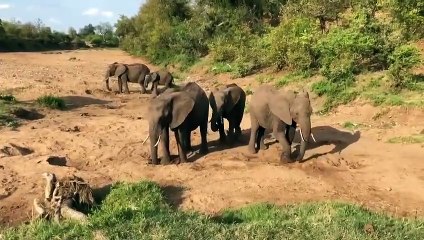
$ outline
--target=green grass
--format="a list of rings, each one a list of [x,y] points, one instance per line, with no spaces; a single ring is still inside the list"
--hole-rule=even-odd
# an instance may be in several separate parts
[[[290,73],[275,81],[274,84],[276,88],[281,88],[295,82],[298,82],[304,80],[309,77],[310,77],[310,73],[304,72],[292,72],[294,73]]]
[[[37,103],[41,106],[53,109],[65,110],[66,104],[64,100],[58,97],[57,97],[50,95],[45,95],[47,96],[42,96],[37,99]]]
[[[344,123],[343,126],[346,129],[352,130],[356,130],[360,128],[365,127],[365,125],[360,123],[355,123],[348,121]]]
[[[227,63],[215,63],[210,69],[209,71],[215,75],[223,73],[231,73],[235,71],[234,67]]]
[[[0,127],[3,126],[8,127],[15,128],[19,126],[19,122],[17,118],[11,114],[17,102],[15,97],[12,95],[4,94],[0,94]]]
[[[193,212],[185,212],[176,210],[167,203],[161,188],[157,184],[150,182],[140,182],[132,184],[122,183],[116,184],[101,206],[89,215],[89,224],[83,225],[73,222],[66,222],[60,225],[43,221],[38,221],[11,229],[6,229],[3,233],[3,239],[94,239],[94,232],[100,232],[109,239],[312,239],[316,240],[341,239],[385,239],[389,240],[404,239],[421,239],[424,234],[424,220],[398,219],[371,212],[360,207],[341,203],[310,203],[295,205],[279,206],[263,203],[253,205],[239,209],[228,210],[217,216],[208,216]],[[371,225],[372,230],[368,232],[364,228]]]
[[[407,136],[395,137],[388,140],[387,142],[390,143],[399,144],[397,143],[407,144],[411,144],[424,143],[424,134],[413,134],[415,135]]]

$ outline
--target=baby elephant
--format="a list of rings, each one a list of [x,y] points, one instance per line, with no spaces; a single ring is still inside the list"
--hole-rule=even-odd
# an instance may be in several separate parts
[[[165,70],[158,70],[160,71],[152,72],[149,74],[145,75],[144,84],[145,88],[147,89],[149,83],[152,82],[152,89],[151,87],[153,97],[156,97],[158,94],[157,85],[162,85],[166,86],[161,90],[166,90],[166,89],[174,86],[174,82],[173,84],[174,79],[172,75],[169,71]]]
[[[210,105],[212,109],[211,126],[211,130],[215,132],[219,130],[221,144],[226,141],[226,135],[224,129],[224,123],[223,118],[227,119],[229,123],[228,138],[229,136],[229,145],[233,144],[238,139],[241,134],[241,130],[240,125],[243,117],[246,99],[246,95],[243,89],[236,84],[230,84],[225,86],[213,89],[209,95],[209,99]]]

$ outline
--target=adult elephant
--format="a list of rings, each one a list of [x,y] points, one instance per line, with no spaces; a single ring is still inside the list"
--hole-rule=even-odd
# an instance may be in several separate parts
[[[107,90],[111,92],[111,88],[109,86],[109,78],[114,76],[118,77],[118,81],[119,93],[122,93],[123,84],[124,86],[124,93],[129,94],[128,82],[139,83],[141,88],[141,92],[143,95],[146,91],[144,84],[145,76],[150,73],[150,69],[144,64],[139,63],[127,64],[115,62],[109,65],[108,65],[107,69],[105,73],[105,81]]]
[[[229,143],[232,144],[238,139],[241,134],[241,130],[240,125],[243,117],[246,99],[246,95],[243,89],[236,84],[230,84],[225,86],[213,89],[209,96],[209,100],[212,111],[211,124],[211,129],[214,133],[219,130],[221,144],[226,141],[226,135],[224,129],[224,123],[223,118],[227,119],[229,123],[228,135],[229,139]]]
[[[180,162],[187,162],[186,151],[191,148],[190,139],[191,132],[200,126],[201,140],[201,144],[200,153],[205,155],[208,151],[207,142],[207,129],[209,108],[209,104],[207,96],[204,90],[197,84],[193,82],[189,82],[178,90],[164,93],[155,98],[151,99],[148,110],[149,112],[149,133],[151,154],[152,164],[159,164],[157,154],[158,145],[160,142],[163,150],[163,156],[160,162],[165,165],[170,163],[169,138],[169,129],[171,129],[174,133],[177,144]]]
[[[162,69],[163,70],[156,71],[146,75],[145,78],[144,83],[144,87],[147,89],[150,82],[152,83],[152,85],[151,89],[153,97],[155,97],[159,94],[157,89],[158,85],[163,85],[165,86],[163,90],[165,90],[169,88],[174,86],[174,79],[172,75],[169,71]]]
[[[281,145],[283,149],[280,158],[280,162],[291,162],[291,145],[294,137],[297,124],[299,125],[301,138],[300,152],[296,160],[300,162],[303,158],[311,133],[311,119],[312,109],[308,93],[303,91],[298,93],[291,91],[280,92],[270,86],[264,85],[257,88],[251,99],[249,107],[251,122],[251,134],[248,148],[250,153],[255,153],[258,147],[263,150],[267,148],[264,143],[264,137],[265,129],[271,129],[275,138]],[[257,146],[255,148],[255,142]]]

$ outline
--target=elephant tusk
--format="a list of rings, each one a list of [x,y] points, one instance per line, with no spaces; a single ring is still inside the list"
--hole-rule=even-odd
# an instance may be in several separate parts
[[[145,142],[149,139],[150,135],[148,135],[142,143],[143,146]]]
[[[155,145],[153,146],[156,147],[157,147],[160,141],[161,135],[159,135],[159,137]]]
[[[299,128],[300,130],[300,134],[303,141],[306,142],[303,135],[301,128]]]
[[[315,138],[314,137],[313,133],[311,133],[311,136],[315,143],[316,142],[317,142]]]

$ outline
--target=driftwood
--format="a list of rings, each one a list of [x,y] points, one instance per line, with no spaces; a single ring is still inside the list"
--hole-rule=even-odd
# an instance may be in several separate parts
[[[91,187],[82,179],[76,176],[69,177],[57,180],[55,174],[51,173],[43,173],[42,175],[46,184],[44,192],[44,196],[41,201],[37,198],[34,199],[33,204],[34,209],[37,215],[36,218],[44,218],[49,220],[53,218],[57,223],[63,218],[68,219],[72,219],[84,222],[87,220],[87,216],[83,213],[73,209],[73,202],[83,203],[90,206],[94,204],[94,200]]]

